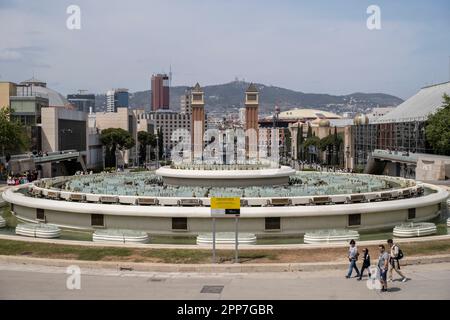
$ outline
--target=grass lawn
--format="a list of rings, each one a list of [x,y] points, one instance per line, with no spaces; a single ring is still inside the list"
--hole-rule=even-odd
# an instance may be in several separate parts
[[[37,243],[13,240],[0,240],[0,255],[30,256],[31,257],[71,259],[93,261],[151,262],[162,263],[211,263],[211,250],[175,249],[152,249],[130,248],[90,247],[68,245]],[[347,247],[340,248],[318,248],[279,250],[241,250],[239,256],[241,263],[260,262],[268,263],[318,262],[346,261]],[[403,243],[401,247],[406,256],[429,255],[450,253],[450,240],[441,240],[428,242],[408,243]],[[222,263],[232,263],[234,256],[234,250],[217,250],[218,260]],[[374,261],[378,255],[377,246],[368,246],[369,250]]]

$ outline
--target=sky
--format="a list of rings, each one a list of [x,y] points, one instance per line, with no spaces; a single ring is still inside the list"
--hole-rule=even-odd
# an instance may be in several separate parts
[[[355,92],[381,92],[395,95],[405,100],[423,86],[450,80],[450,0],[427,1],[423,0],[398,1],[360,0],[311,1],[289,0],[266,1],[262,0],[55,0],[0,0],[0,81],[20,82],[33,76],[47,82],[48,86],[64,94],[74,93],[79,89],[101,94],[111,88],[124,87],[134,91],[149,90],[151,74],[172,70],[172,85],[208,85],[230,82],[236,78],[311,93],[347,94]],[[66,12],[68,5],[79,5],[81,29],[69,30],[65,24],[70,15]],[[368,30],[366,22],[371,13],[367,13],[368,5],[377,5],[380,9],[381,30]]]

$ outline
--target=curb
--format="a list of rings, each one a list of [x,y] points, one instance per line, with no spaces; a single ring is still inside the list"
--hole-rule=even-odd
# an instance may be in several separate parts
[[[153,244],[115,243],[84,241],[73,240],[49,239],[37,238],[14,235],[10,235],[0,234],[0,240],[7,240],[28,242],[78,246],[91,247],[133,248],[140,249],[179,249],[202,250],[212,250],[212,246],[191,244],[190,245],[170,244]],[[239,250],[293,250],[310,249],[333,248],[344,248],[348,247],[348,243],[331,243],[329,244],[291,244],[269,245],[239,245]],[[411,238],[394,238],[396,243],[409,243],[431,241],[450,240],[450,234],[445,235],[430,236]],[[385,242],[387,240],[368,240],[364,241],[357,241],[357,245],[359,246],[368,245],[378,245]],[[225,250],[234,250],[234,245],[216,245],[216,249]]]
[[[81,268],[92,269],[106,269],[120,271],[162,272],[167,273],[178,273],[182,272],[201,273],[244,273],[267,272],[307,272],[340,269],[346,270],[348,266],[347,262],[286,263],[260,264],[176,264],[154,263],[119,262],[71,260],[38,258],[0,255],[0,263],[4,263],[58,267],[67,267],[71,265],[76,265]],[[450,254],[444,255],[421,256],[405,258],[402,262],[402,266],[437,263],[450,262]]]

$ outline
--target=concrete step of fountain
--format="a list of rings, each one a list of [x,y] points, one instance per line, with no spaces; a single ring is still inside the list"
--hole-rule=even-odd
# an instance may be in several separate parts
[[[15,232],[17,235],[21,235],[30,237],[41,238],[56,238],[60,237],[61,233],[60,228],[54,225],[46,224],[39,223],[39,224],[24,223],[16,226]]]
[[[305,233],[304,238],[304,243],[310,244],[329,243],[347,243],[351,240],[359,240],[359,235],[358,231],[353,230],[341,229],[326,229],[322,230],[318,230]]]
[[[434,223],[424,222],[420,222],[416,223],[412,222],[410,223],[406,223],[398,225],[394,227],[393,232],[394,237],[406,238],[411,237],[418,237],[430,235],[437,233],[437,228]]]
[[[93,242],[103,242],[126,243],[147,243],[150,241],[149,237],[147,233],[143,231],[134,230],[118,229],[99,229],[94,232],[93,237]]]
[[[216,245],[235,245],[235,232],[216,232]],[[249,233],[238,233],[238,243],[244,245],[252,245],[256,244],[257,239],[255,234]],[[212,233],[205,233],[197,235],[197,245],[212,245],[213,239]]]
[[[0,228],[2,228],[6,226],[6,222],[4,218],[0,216]]]

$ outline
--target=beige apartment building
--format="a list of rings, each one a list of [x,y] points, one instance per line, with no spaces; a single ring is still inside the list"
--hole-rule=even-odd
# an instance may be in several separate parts
[[[16,95],[16,84],[11,82],[0,82],[0,108],[7,107],[11,106],[10,105],[10,97]]]

